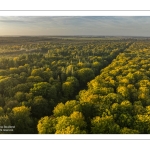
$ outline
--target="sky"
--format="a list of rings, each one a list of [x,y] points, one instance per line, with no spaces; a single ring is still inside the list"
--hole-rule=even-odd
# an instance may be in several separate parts
[[[36,35],[34,36],[43,35],[67,35],[65,36],[74,35],[83,35],[104,36],[150,36],[150,17],[148,16],[0,16],[0,36],[14,35],[26,35],[24,36],[31,35]]]

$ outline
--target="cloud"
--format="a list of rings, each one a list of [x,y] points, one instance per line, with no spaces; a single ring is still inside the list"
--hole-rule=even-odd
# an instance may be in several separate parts
[[[38,34],[60,35],[60,34],[67,35],[78,35],[82,34],[87,35],[129,35],[150,36],[150,17],[146,16],[0,16],[0,22],[1,26],[0,28],[3,35],[5,34],[9,34],[8,32],[14,33],[13,32],[24,35],[25,34],[35,34],[40,35]],[[3,30],[1,29],[3,26]]]

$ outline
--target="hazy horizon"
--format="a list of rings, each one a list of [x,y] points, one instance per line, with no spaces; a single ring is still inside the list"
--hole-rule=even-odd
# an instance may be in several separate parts
[[[42,16],[0,16],[0,36],[131,36],[150,37],[150,17],[148,16],[94,16]]]

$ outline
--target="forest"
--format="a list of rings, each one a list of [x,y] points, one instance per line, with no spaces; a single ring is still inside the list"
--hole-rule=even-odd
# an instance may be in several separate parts
[[[20,36],[16,37],[0,37],[0,133],[3,134],[149,134],[150,132],[150,38],[138,37],[105,37],[60,36],[56,37],[46,36]]]

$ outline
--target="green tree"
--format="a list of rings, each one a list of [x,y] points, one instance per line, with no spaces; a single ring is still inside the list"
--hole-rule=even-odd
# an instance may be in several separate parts
[[[96,61],[92,63],[92,67],[96,75],[97,74],[98,74],[100,70],[101,66],[100,62]]]
[[[0,109],[0,116],[4,115],[4,110],[1,106]]]
[[[53,112],[55,117],[57,117],[65,115],[65,105],[61,102],[62,103],[58,103],[56,107],[55,106]]]
[[[95,76],[93,70],[89,68],[83,68],[77,71],[77,78],[79,81],[81,87],[82,84],[82,86],[87,84],[87,82],[88,82],[94,78]]]
[[[11,68],[9,69],[10,73],[11,74],[19,74],[19,69],[17,68]]]
[[[19,104],[20,103],[16,100],[10,100],[8,101],[7,101],[4,107],[4,109],[5,112],[8,110],[14,109],[13,108],[18,106]]]
[[[150,95],[149,97],[150,92],[148,87],[143,87],[145,86],[141,87],[140,87],[138,91],[138,100],[140,100],[144,106],[146,106],[148,101],[150,97]]]
[[[26,94],[22,92],[17,92],[14,97],[18,102],[26,101]]]
[[[117,93],[124,97],[125,99],[129,99],[129,95],[130,97],[129,93],[129,89],[128,91],[127,87],[123,86],[119,86],[117,89]]]
[[[51,110],[50,111],[49,106],[47,100],[46,100],[41,96],[38,96],[34,97],[34,98],[31,105],[31,112],[32,116],[38,118],[38,119],[45,116],[50,114]]]
[[[38,76],[42,77],[42,69],[40,68],[38,69],[33,69],[31,73],[31,76]]]
[[[122,134],[139,134],[139,131],[137,130],[130,129],[126,127],[125,127],[121,129],[120,132]]]
[[[17,80],[14,79],[10,77],[5,77],[1,79],[0,80],[0,93],[2,96],[7,95],[7,96],[10,95],[11,92],[11,88],[17,84],[18,84]]]
[[[136,115],[138,114],[143,115],[145,112],[146,111],[144,107],[143,106],[141,101],[135,101],[133,105],[133,114]]]
[[[149,134],[150,132],[150,116],[147,114],[143,114],[145,115],[137,115],[135,116],[135,120],[133,126],[134,129],[139,131],[140,134]]]
[[[119,123],[117,124],[121,126],[119,127],[127,127],[131,128],[133,124],[133,116],[132,116],[128,113],[121,113],[118,117],[117,121],[115,122]]]
[[[29,82],[43,82],[43,79],[39,76],[29,76],[26,81]]]
[[[76,111],[72,113],[69,117],[65,116],[58,117],[57,120],[58,121],[56,125],[56,134],[82,134],[86,133],[86,121],[85,123],[84,118],[81,112]]]
[[[42,118],[38,121],[37,129],[39,134],[54,134],[56,131],[55,127],[57,122],[55,118],[46,116]]]
[[[41,96],[47,99],[54,98],[56,95],[56,89],[53,89],[51,85],[52,84],[50,84],[46,82],[42,82],[34,84],[34,87],[30,89],[30,92],[33,93],[34,96]]]
[[[111,104],[116,103],[120,103],[123,99],[124,98],[120,95],[115,93],[109,93],[106,97],[105,99],[111,103]]]
[[[69,82],[70,82],[74,85],[73,86],[75,89],[79,87],[79,82],[77,78],[73,76],[69,77],[67,77],[66,81]]]
[[[30,116],[30,108],[23,106],[19,106],[21,107],[15,107],[13,108],[11,113],[10,116],[11,123],[14,127],[15,125],[14,133],[19,134],[26,134],[33,133],[33,121]]]
[[[11,132],[10,130],[8,131],[4,131],[5,128],[3,127],[6,126],[11,126],[11,123],[9,118],[8,115],[1,115],[0,118],[0,126],[1,126],[4,128],[0,128],[1,129],[3,130],[1,132],[0,130],[0,134],[7,134],[14,133],[12,129],[11,128]],[[6,127],[6,129],[7,129],[7,128]]]
[[[5,105],[5,98],[0,95],[0,107],[4,107]]]
[[[120,132],[120,128],[118,124],[115,123],[112,116],[108,116],[102,117],[97,116],[95,117],[91,120],[91,132],[94,134],[116,134]]]
[[[67,101],[64,105],[63,103],[58,103],[56,107],[54,107],[53,113],[55,117],[59,117],[65,115],[65,116],[69,116],[75,111],[79,111],[80,109],[80,105],[78,101],[74,100],[69,100],[71,101]]]
[[[74,92],[74,88],[72,83],[70,82],[64,82],[62,85],[62,91],[64,95],[67,99],[72,97]]]

